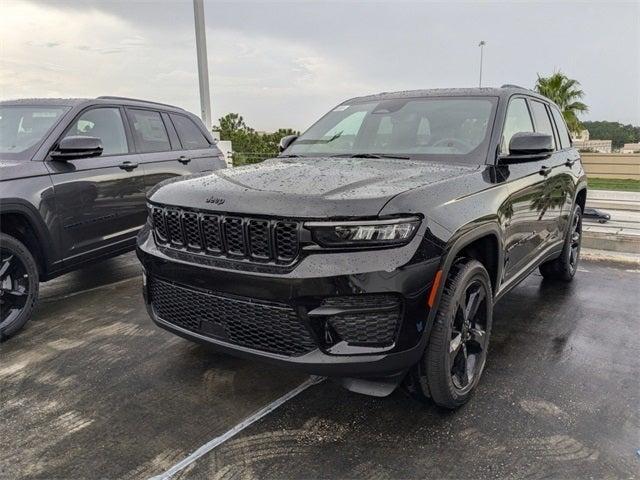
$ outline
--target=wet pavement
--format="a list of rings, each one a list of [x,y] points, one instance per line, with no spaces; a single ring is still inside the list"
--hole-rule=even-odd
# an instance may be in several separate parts
[[[350,394],[329,381],[314,385],[193,463],[173,478],[560,478],[640,478],[640,380],[640,271],[585,261],[575,281],[568,286],[544,282],[534,274],[497,304],[487,369],[471,402],[454,413],[418,404],[398,391],[385,399]],[[161,474],[202,445],[226,431],[307,379],[301,374],[220,354],[157,329],[149,321],[141,298],[139,268],[132,254],[68,275],[42,286],[43,299],[33,320],[22,333],[0,347],[0,478],[145,478]]]

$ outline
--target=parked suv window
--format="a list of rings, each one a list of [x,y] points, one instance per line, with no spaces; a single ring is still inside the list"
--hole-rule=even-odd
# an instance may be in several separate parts
[[[103,146],[103,155],[111,155],[128,153],[128,147],[123,122],[119,108],[96,108],[84,112],[73,124],[65,136],[88,136],[97,137],[101,139]]]
[[[136,140],[136,144],[140,152],[145,153],[151,152],[170,151],[171,147],[167,132],[159,112],[145,110],[129,109],[131,121]]]
[[[197,149],[208,148],[210,144],[196,124],[190,119],[184,116],[171,114],[170,116],[176,130],[181,143],[184,149]]]
[[[509,104],[505,121],[501,145],[501,152],[508,153],[509,143],[514,134],[521,132],[533,132],[534,130],[530,115],[526,102],[524,98],[514,98]]]
[[[69,108],[65,107],[49,107],[13,105],[2,105],[0,109],[0,152],[4,158],[17,158],[21,159],[28,158],[39,142],[43,139],[45,135]]]
[[[532,112],[534,119],[537,132],[547,134],[554,138],[553,128],[546,108],[544,104],[540,102],[534,101],[530,102]]]
[[[564,119],[556,107],[552,107],[551,110],[554,117],[557,128],[559,135],[562,148],[570,148],[571,144],[570,138],[566,126]]]

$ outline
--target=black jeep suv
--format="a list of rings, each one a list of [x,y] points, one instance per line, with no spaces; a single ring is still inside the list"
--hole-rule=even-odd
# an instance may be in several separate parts
[[[22,327],[29,317],[37,297],[39,280],[47,280],[85,264],[131,250],[135,247],[135,237],[147,218],[145,194],[155,184],[166,178],[219,169],[226,165],[222,154],[200,120],[182,109],[163,104],[115,97],[101,97],[97,99],[33,99],[0,102],[0,340],[10,336]]]
[[[467,401],[486,364],[494,303],[537,267],[548,278],[569,282],[576,272],[581,241],[581,215],[586,199],[586,180],[578,152],[573,148],[558,106],[531,91],[516,87],[392,92],[349,100],[334,108],[301,136],[283,138],[281,155],[264,163],[161,184],[148,194],[150,220],[138,236],[138,254],[145,268],[144,290],[150,316],[159,326],[184,337],[210,344],[231,353],[297,367],[307,372],[337,378],[350,390],[377,395],[387,394],[402,382],[416,398],[432,398],[438,405],[454,408]]]

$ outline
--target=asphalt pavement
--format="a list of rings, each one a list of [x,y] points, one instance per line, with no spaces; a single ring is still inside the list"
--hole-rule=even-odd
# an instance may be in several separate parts
[[[488,364],[477,392],[468,404],[454,413],[414,402],[399,391],[386,398],[372,398],[347,392],[328,380],[310,387],[188,465],[173,478],[376,478],[640,478],[640,385],[637,377],[640,370],[640,272],[636,268],[584,261],[573,284],[550,284],[536,274],[527,279],[496,306]],[[155,327],[148,318],[142,301],[140,270],[132,254],[63,277],[42,286],[43,299],[34,318],[21,334],[0,346],[0,478],[146,478],[164,473],[197,449],[223,434],[308,379],[304,374],[224,355],[174,336]]]

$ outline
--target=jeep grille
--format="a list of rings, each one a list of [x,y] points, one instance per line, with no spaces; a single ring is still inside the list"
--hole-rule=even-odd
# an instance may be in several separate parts
[[[162,246],[212,256],[266,263],[291,264],[296,260],[299,252],[299,242],[300,223],[295,221],[279,219],[262,219],[233,215],[204,213],[171,207],[154,207],[151,213],[156,242]]]

